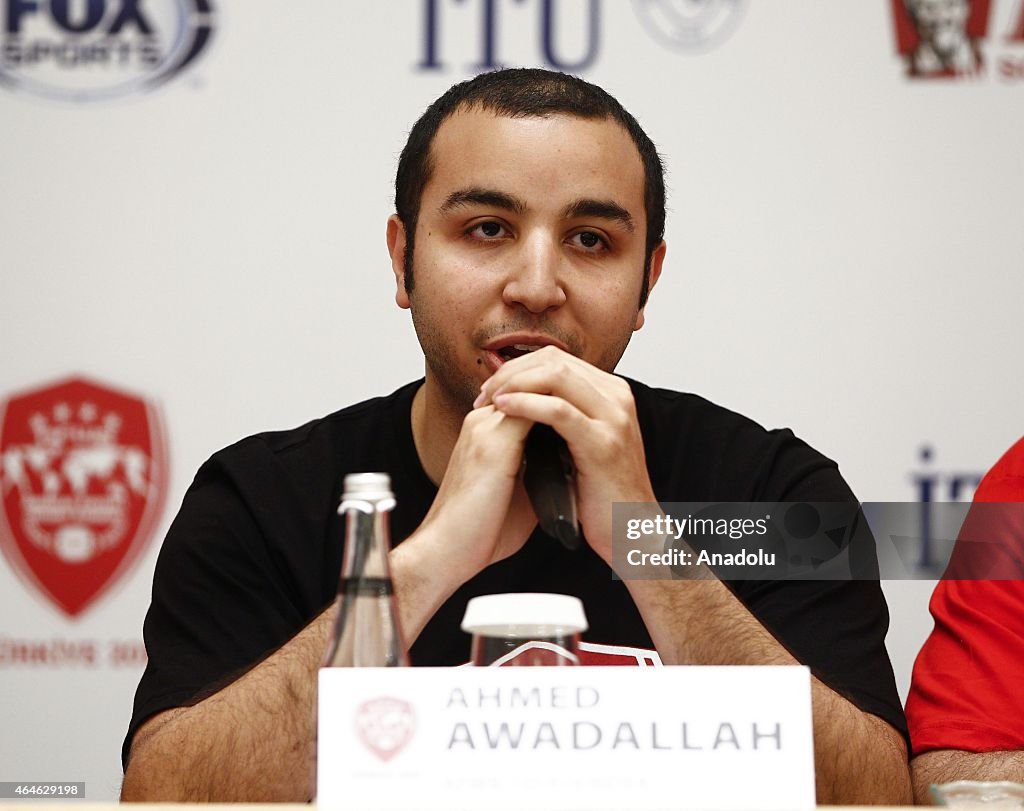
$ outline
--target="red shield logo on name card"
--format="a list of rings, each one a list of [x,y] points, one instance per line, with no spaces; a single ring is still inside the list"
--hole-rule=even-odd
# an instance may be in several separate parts
[[[415,715],[412,705],[403,700],[390,697],[381,697],[363,702],[356,711],[355,724],[359,738],[368,749],[381,760],[386,762],[402,750],[412,737],[415,727]]]
[[[166,455],[161,422],[156,408],[141,398],[80,378],[72,378],[48,387],[11,397],[2,407],[0,418],[0,490],[3,500],[0,546],[18,572],[70,617],[78,615],[128,570],[148,541],[162,505],[166,487]]]

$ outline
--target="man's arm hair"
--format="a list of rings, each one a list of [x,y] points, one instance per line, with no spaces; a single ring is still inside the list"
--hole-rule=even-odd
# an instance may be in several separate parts
[[[707,579],[684,581],[631,580],[626,582],[663,661],[667,664],[734,665],[797,665],[797,661],[723,584],[707,572]],[[812,681],[812,700],[817,804],[861,805],[866,804],[906,805],[912,801],[907,751],[902,735],[884,720],[861,709],[814,677]]]
[[[1001,751],[977,753],[960,750],[934,750],[916,756],[911,763],[915,800],[919,805],[932,803],[929,788],[931,784],[941,784],[961,780],[1024,782],[1024,751]]]
[[[121,795],[122,801],[203,802],[305,801],[312,798],[315,737],[316,676],[335,614],[333,607],[326,610],[283,647],[223,689],[192,706],[171,709],[154,716],[139,728],[133,739]]]
[[[315,787],[317,673],[321,665],[336,612],[333,604],[276,652],[224,688],[192,706],[171,709],[151,717],[135,733],[122,788],[122,801],[207,802],[303,802],[313,798]],[[391,564],[402,625],[409,645],[457,585],[438,576],[427,578],[417,572],[435,571],[422,563],[417,545],[406,543],[391,552]]]

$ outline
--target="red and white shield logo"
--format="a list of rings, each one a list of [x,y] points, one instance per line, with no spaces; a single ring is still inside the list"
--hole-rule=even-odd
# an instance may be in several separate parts
[[[146,545],[162,506],[166,485],[166,457],[161,423],[156,409],[144,400],[77,377],[48,387],[12,397],[2,407],[0,419],[0,489],[3,499],[0,547],[25,580],[33,584],[69,616],[78,615],[124,573]]]
[[[382,697],[362,702],[356,711],[355,724],[360,739],[368,749],[381,760],[386,762],[396,755],[411,740],[415,727],[415,714],[412,706],[406,701],[390,697]]]

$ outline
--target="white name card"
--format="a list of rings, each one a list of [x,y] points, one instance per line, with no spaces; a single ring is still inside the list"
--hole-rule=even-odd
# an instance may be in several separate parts
[[[803,667],[686,667],[635,668],[613,667],[403,668],[332,668],[319,671],[317,805],[327,810],[364,809],[371,811],[479,809],[498,811],[551,808],[593,811],[632,809],[805,809],[815,805],[809,670]]]

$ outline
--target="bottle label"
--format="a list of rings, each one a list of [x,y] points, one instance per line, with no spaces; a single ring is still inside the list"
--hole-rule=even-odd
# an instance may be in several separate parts
[[[391,596],[393,592],[393,585],[390,578],[378,577],[346,578],[342,577],[339,590],[342,595],[357,597],[370,597]]]

